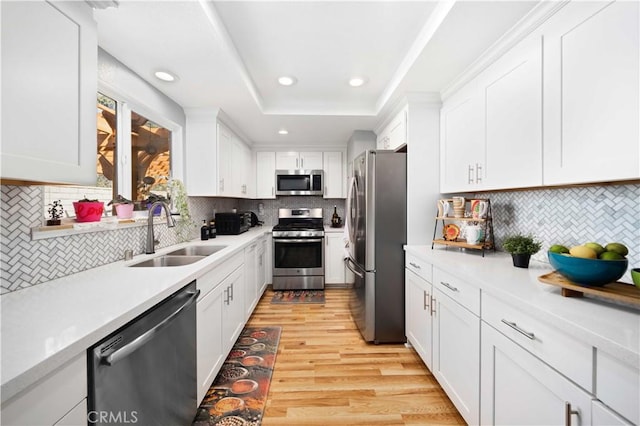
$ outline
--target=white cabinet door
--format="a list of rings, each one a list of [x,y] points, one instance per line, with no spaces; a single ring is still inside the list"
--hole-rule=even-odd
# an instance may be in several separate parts
[[[257,242],[252,244],[244,250],[245,260],[245,292],[244,296],[245,304],[245,320],[250,317],[258,301],[258,287],[257,264]]]
[[[483,107],[477,81],[474,80],[448,99],[442,107],[440,121],[441,137],[440,148],[440,191],[446,193],[475,190],[477,182],[482,180],[482,172],[484,165],[484,152],[485,138],[482,124],[483,120]]]
[[[394,150],[398,148],[407,143],[407,119],[408,111],[405,107],[400,113],[398,113],[389,126],[388,137],[388,146],[384,149],[390,149]]]
[[[217,153],[218,175],[218,195],[231,196],[234,194],[234,177],[232,169],[233,165],[232,159],[234,150],[233,134],[226,126],[221,123],[218,123],[217,128],[217,142],[218,148]]]
[[[85,398],[62,418],[54,424],[57,426],[75,426],[87,424],[88,416],[88,412],[87,399]]]
[[[611,2],[572,2],[557,13],[547,24],[544,49],[544,181],[545,185],[604,181],[639,178],[640,174],[640,56],[639,2],[635,1]]]
[[[324,160],[323,168],[324,172],[324,191],[323,198],[345,198],[344,189],[346,185],[346,180],[343,173],[344,167],[342,156],[342,152],[326,152],[323,154]]]
[[[261,199],[275,199],[275,181],[276,159],[276,152],[256,152],[256,198]]]
[[[435,300],[433,323],[433,366],[432,371],[438,381],[465,420],[469,424],[478,424],[479,420],[480,388],[480,318],[437,289],[433,292]]]
[[[632,424],[613,411],[608,407],[601,402],[597,400],[592,400],[592,425],[621,426],[631,426]]]
[[[327,232],[325,235],[325,283],[344,283],[345,279],[344,248],[343,234],[339,232]]]
[[[222,283],[198,300],[196,309],[197,315],[197,383],[198,385],[197,398],[198,403],[203,399],[207,391],[213,382],[225,359],[226,354],[223,343],[222,326],[224,320],[223,315],[223,306],[226,288]]]
[[[323,152],[300,152],[300,168],[309,170],[313,169],[314,170],[322,170],[323,166]]]
[[[97,30],[92,10],[85,2],[30,1],[4,2],[0,2],[2,62],[1,103],[2,118],[1,179],[91,185],[96,185],[96,162]]]
[[[520,424],[543,425],[565,425],[570,424],[591,425],[591,399],[588,394],[531,354],[488,325],[482,322],[482,390],[481,425],[515,425]]]
[[[480,180],[477,184],[479,189],[493,189],[542,186],[542,36],[536,33],[521,42],[492,65],[479,77],[484,96],[485,114],[484,126],[486,138],[485,144],[486,160],[483,170],[477,170]]]
[[[300,161],[298,152],[276,152],[275,157],[276,155],[276,169],[285,170],[289,170],[302,168],[299,165]]]
[[[426,366],[430,369],[432,368],[432,317],[431,312],[432,288],[432,284],[428,282],[407,268],[405,271],[405,318],[406,336],[408,340],[422,359]]]
[[[258,297],[257,295],[258,302],[265,290],[267,285],[267,263],[266,259],[267,251],[266,247],[267,241],[265,237],[258,243],[257,254],[257,279]]]
[[[253,193],[255,192],[253,183],[255,179],[254,169],[251,159],[251,151],[248,146],[243,143],[239,138],[234,137],[234,154],[231,159],[234,172],[235,192],[236,196],[243,198],[251,198]]]
[[[244,301],[244,267],[239,267],[221,283],[223,291],[223,315],[222,319],[223,329],[223,352],[228,353],[243,329],[246,319]]]

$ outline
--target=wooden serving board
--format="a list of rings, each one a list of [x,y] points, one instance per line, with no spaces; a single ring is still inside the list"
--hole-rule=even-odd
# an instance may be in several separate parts
[[[631,284],[627,284],[619,282],[610,283],[600,287],[586,286],[582,286],[574,283],[569,280],[556,271],[539,276],[539,281],[560,287],[562,296],[569,297],[582,297],[586,294],[594,295],[599,297],[640,306],[640,289]]]

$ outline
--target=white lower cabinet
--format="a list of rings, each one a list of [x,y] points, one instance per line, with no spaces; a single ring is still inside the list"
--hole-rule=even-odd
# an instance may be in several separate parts
[[[630,426],[633,424],[626,420],[606,406],[601,402],[597,400],[593,400],[591,408],[592,408],[592,425],[596,426],[600,425],[615,426]]]
[[[342,232],[327,232],[325,235],[325,283],[345,283],[344,247],[343,234]]]
[[[465,420],[469,424],[478,424],[479,420],[480,388],[480,318],[444,293],[434,284],[435,289],[433,302],[433,364],[431,371]]]
[[[258,243],[257,250],[257,280],[258,296],[258,301],[266,289],[268,283],[267,278],[267,258],[266,260],[267,252],[267,238],[265,237]]]
[[[243,272],[244,252],[240,251],[216,268],[204,274],[196,279],[196,284],[201,293],[198,299],[196,312],[197,346],[197,391],[198,403],[202,400],[219,371],[227,355],[245,323],[245,313],[242,295],[244,271]]]
[[[53,425],[59,422],[64,425],[69,423],[72,419],[81,419],[80,424],[87,424],[87,410],[86,406],[87,390],[87,363],[86,354],[83,352],[38,382],[2,404],[1,411],[2,425]],[[80,416],[78,411],[82,409],[84,405],[84,415]]]
[[[245,303],[245,320],[248,319],[257,304],[259,297],[258,293],[257,258],[257,241],[244,249],[245,261],[245,293],[244,297]]]
[[[640,424],[640,407],[638,403],[640,400],[640,372],[638,368],[623,362],[598,349],[596,353],[596,398],[634,424]]]
[[[88,417],[88,412],[87,399],[85,398],[71,410],[61,419],[57,422],[56,422],[54,426],[74,426],[83,425],[87,423]]]
[[[481,423],[488,425],[516,425],[520,424],[543,425],[592,425],[591,412],[591,396],[536,357],[487,324],[482,322],[482,332]]]
[[[432,314],[431,310],[432,290],[432,284],[408,268],[405,271],[405,331],[407,339],[422,359],[428,368],[432,368]]]

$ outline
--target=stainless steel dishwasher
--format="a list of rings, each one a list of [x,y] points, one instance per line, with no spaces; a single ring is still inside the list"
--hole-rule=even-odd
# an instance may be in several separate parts
[[[190,425],[197,409],[196,348],[196,300],[199,294],[194,281],[96,344],[88,350],[88,374],[89,378],[88,407],[88,423],[92,425],[136,424],[145,425]]]

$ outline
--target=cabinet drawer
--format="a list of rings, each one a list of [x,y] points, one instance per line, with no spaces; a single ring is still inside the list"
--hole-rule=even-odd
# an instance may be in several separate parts
[[[433,268],[433,281],[434,289],[438,289],[443,293],[447,295],[460,304],[478,316],[480,315],[480,289],[438,268]]]
[[[638,408],[638,402],[640,399],[640,382],[639,384],[640,371],[632,366],[626,364],[610,356],[606,353],[598,350],[596,354],[596,395],[598,399],[608,406],[628,419],[635,424],[640,424],[640,411]]]
[[[203,298],[223,280],[244,263],[244,251],[240,251],[210,271],[204,274],[196,279],[196,286],[201,292],[198,301]]]
[[[575,339],[552,326],[524,313],[516,306],[511,306],[489,294],[484,293],[482,300],[482,320],[492,326],[506,336],[575,382],[588,391],[592,392],[593,364],[593,351],[592,347]]]
[[[429,283],[432,283],[432,276],[433,274],[432,269],[432,265],[420,259],[416,256],[407,252],[406,257],[406,268],[414,272]]]
[[[59,421],[71,410],[87,397],[87,368],[86,353],[78,356],[49,375],[17,395],[2,405],[2,424],[11,425],[52,425]]]

